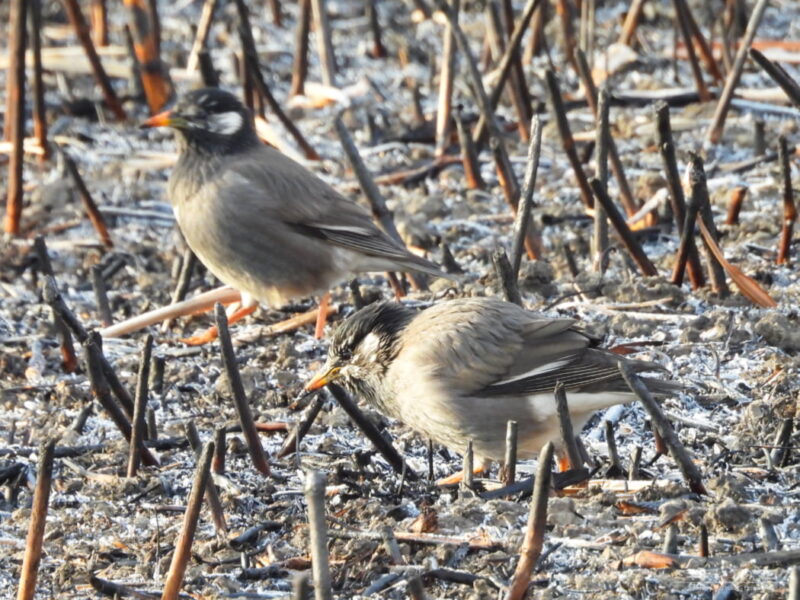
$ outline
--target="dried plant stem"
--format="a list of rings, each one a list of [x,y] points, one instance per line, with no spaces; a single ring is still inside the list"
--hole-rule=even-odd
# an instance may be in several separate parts
[[[741,41],[732,67],[726,78],[725,85],[721,94],[706,136],[707,141],[712,144],[718,143],[722,136],[725,121],[735,89],[738,84],[748,52],[759,26],[769,0],[758,0],[752,10],[745,33]]]
[[[277,458],[282,458],[293,452],[296,452],[302,439],[307,433],[324,405],[324,399],[318,394],[305,411],[298,423],[284,442],[277,454]]]
[[[455,67],[455,54],[456,44],[451,25],[447,24],[444,30],[444,37],[439,79],[438,98],[435,129],[436,146],[435,154],[438,158],[444,155],[449,145],[451,130],[451,114]],[[457,16],[459,9],[459,0],[450,0],[451,11]]]
[[[304,84],[307,76],[308,68],[308,45],[311,15],[311,0],[299,0],[298,5],[298,19],[295,32],[295,44],[294,42],[295,53],[293,59],[292,74],[290,91],[289,96],[304,95]]]
[[[633,372],[629,365],[620,362],[619,370],[631,390],[639,399],[648,413],[653,423],[660,433],[669,450],[670,454],[677,464],[691,490],[696,493],[705,495],[707,492],[702,481],[701,473],[680,441],[676,433],[647,388],[640,378]]]
[[[523,141],[528,141],[529,131],[529,117],[522,91],[524,84],[524,79],[520,82],[517,77],[517,69],[512,67],[506,86],[508,96],[517,115],[517,127]],[[499,8],[495,2],[489,2],[486,7],[488,26],[487,32],[493,56],[503,56],[505,45],[505,38],[500,20]]]
[[[240,376],[230,335],[226,313],[222,304],[217,303],[215,307],[215,314],[222,356],[228,378],[229,387],[233,398],[242,430],[253,464],[258,471],[265,475],[270,475],[270,468],[267,456],[261,444]]]
[[[696,154],[692,154],[690,159],[689,172],[692,195],[696,195],[699,206],[698,213],[702,222],[708,230],[711,237],[716,244],[719,240],[719,236],[713,220],[705,171],[702,158]],[[713,291],[721,297],[725,297],[729,295],[725,272],[724,268],[713,252],[707,240],[703,236],[703,242],[709,269],[710,277]]]
[[[205,0],[202,7],[201,14],[193,44],[188,57],[186,66],[186,70],[191,74],[198,67],[200,54],[205,48],[206,43],[213,21],[214,14],[219,0]]]
[[[103,355],[99,345],[100,339],[97,333],[92,331],[83,344],[85,361],[87,366],[92,393],[111,418],[126,440],[131,444],[132,438],[132,425],[127,416],[111,396],[108,382],[103,371],[102,360]],[[139,446],[139,454],[143,463],[149,466],[158,466],[158,461],[140,439]]]
[[[646,0],[632,0],[625,17],[623,24],[621,33],[618,42],[627,45],[631,45],[640,20],[641,14]]]
[[[5,118],[4,137],[12,142],[12,149],[9,162],[6,213],[4,223],[4,231],[13,235],[19,235],[23,201],[23,164],[24,156],[25,70],[26,22],[27,0],[12,0],[9,23],[9,65],[7,73],[7,101]]]
[[[108,327],[113,324],[105,280],[102,275],[102,269],[100,265],[93,265],[91,269],[91,282],[97,306],[98,316],[100,321],[104,327]]]
[[[335,126],[339,139],[359,182],[361,188],[368,200],[373,217],[377,220],[384,232],[400,244],[405,246],[394,222],[391,212],[388,208],[384,199],[373,179],[341,118],[337,116],[335,120]],[[416,289],[427,289],[422,278],[409,272],[408,277]]]
[[[575,148],[575,143],[569,125],[560,89],[555,72],[550,68],[546,72],[546,84],[550,108],[557,127],[564,151],[574,173],[580,192],[581,199],[586,208],[593,208],[594,204],[592,196],[592,191],[582,167]]]
[[[224,510],[216,487],[212,478],[209,477],[205,491],[205,495],[206,501],[211,511],[216,532],[220,535],[227,533],[227,526],[224,515]],[[190,420],[185,422],[184,427],[185,433],[191,447],[195,454],[198,459],[203,449],[197,429],[193,421]],[[212,460],[212,471],[214,459],[217,453],[217,441],[215,440],[214,445],[215,451]]]
[[[701,102],[706,102],[712,99],[703,79],[692,41],[692,37],[688,21],[689,17],[687,14],[690,9],[682,0],[673,0],[673,4],[676,16],[676,20],[680,32],[683,37],[697,91]]]
[[[361,411],[343,388],[334,383],[330,383],[327,387],[339,404],[373,444],[376,448],[397,473],[404,474],[405,478],[416,480],[418,476],[406,463],[391,443],[378,430],[376,426]]]
[[[511,581],[505,600],[521,600],[525,597],[532,573],[543,547],[547,516],[547,505],[550,486],[551,465],[554,451],[552,442],[548,442],[540,452],[530,511],[523,543],[520,552],[520,558]]]
[[[542,127],[538,115],[532,119],[531,124],[530,140],[520,202],[515,218],[511,254],[511,273],[515,281],[517,281],[521,262],[521,258],[525,240],[528,239],[529,228],[533,226],[531,222],[531,215],[533,204],[533,196],[535,189],[541,150]],[[540,257],[543,251],[540,235],[535,231],[533,236],[539,243],[537,250],[536,258]]]
[[[144,92],[151,114],[159,113],[174,94],[168,70],[160,60],[160,45],[157,9],[154,0],[123,0],[130,13],[129,27],[134,44],[134,50],[141,69],[141,78]]]
[[[325,85],[336,87],[336,66],[330,26],[327,13],[325,0],[311,0],[313,18],[317,43],[317,47],[322,71],[322,80]]]
[[[582,464],[581,456],[576,443],[575,435],[570,414],[566,392],[562,382],[557,382],[554,392],[563,448],[569,461],[569,469],[575,469],[580,468]]]
[[[331,578],[327,545],[327,530],[325,512],[325,475],[318,471],[311,471],[306,475],[305,488],[305,493],[308,509],[310,554],[312,558],[312,569],[314,582],[315,600],[332,600]]]
[[[81,176],[73,159],[57,145],[56,150],[61,154],[66,168],[82,202],[85,211],[89,219],[105,247],[109,249],[113,247],[113,242],[109,233],[105,219],[93,199]]]
[[[783,218],[781,235],[776,262],[780,265],[789,263],[789,257],[794,224],[797,219],[797,212],[794,201],[789,160],[789,153],[785,136],[781,135],[779,138],[778,154],[783,186]]]
[[[501,480],[504,485],[510,485],[514,483],[516,478],[517,449],[518,431],[518,421],[507,421],[505,457],[503,465],[501,469]]]
[[[602,184],[598,179],[594,178],[590,183],[592,189],[598,202],[603,208],[631,257],[636,263],[643,275],[648,276],[654,276],[658,274],[657,270],[645,253],[642,248],[633,235],[625,220],[606,192]]]
[[[122,121],[126,119],[126,114],[113,88],[92,42],[88,26],[84,18],[77,0],[63,0],[68,17],[85,52],[92,68],[97,83],[101,88],[106,104],[114,114],[117,120]]]
[[[169,570],[162,594],[162,600],[175,600],[179,597],[179,593],[191,553],[191,548],[196,530],[203,498],[210,476],[210,465],[214,450],[214,442],[208,442],[204,447],[198,462],[188,500],[182,528],[177,539]]]
[[[134,404],[134,410],[127,468],[127,477],[136,477],[141,458],[140,449],[146,436],[146,424],[145,417],[148,395],[148,387],[153,341],[153,336],[148,333],[143,344],[137,377],[137,383]]]
[[[50,150],[47,138],[47,130],[46,109],[44,95],[44,89],[41,47],[41,32],[42,28],[41,13],[41,0],[31,0],[29,7],[31,37],[29,44],[33,58],[33,80],[32,84],[33,106],[33,116],[34,136],[42,150],[40,157],[40,163],[48,160],[50,156]]]
[[[790,99],[796,106],[800,107],[800,86],[782,66],[772,61],[755,48],[750,48],[749,53],[750,57],[761,66],[774,81],[780,86]]]
[[[608,141],[608,154],[611,164],[612,172],[618,184],[621,201],[627,215],[631,216],[638,211],[638,206],[625,173],[616,143],[613,137],[609,132]],[[598,91],[593,78],[590,67],[583,52],[579,48],[576,52],[576,62],[578,66],[578,74],[586,90],[585,94],[587,102],[596,120],[598,120],[600,111]]]
[[[47,513],[51,488],[53,466],[54,462],[55,439],[51,438],[42,444],[39,451],[39,459],[35,486],[31,510],[31,518],[25,546],[17,597],[18,600],[33,600],[35,592],[39,564],[41,559]]]
[[[609,117],[610,99],[607,87],[603,86],[597,99],[596,122],[596,152],[597,178],[606,189],[608,180],[608,156],[611,143],[611,137],[609,127]],[[608,246],[608,221],[604,210],[601,205],[596,204],[594,210],[594,216],[592,244],[592,263],[594,271],[601,273],[605,271],[605,259]],[[582,62],[579,57],[578,62]]]
[[[668,188],[671,205],[678,228],[679,235],[683,236],[686,226],[686,204],[678,170],[675,148],[670,122],[669,107],[666,103],[658,103],[656,108],[659,149],[661,156]],[[687,260],[692,289],[697,289],[705,284],[705,279],[696,246],[694,242],[694,220],[691,220],[690,234],[686,241],[685,251],[687,255],[683,260],[685,265]],[[679,271],[675,271],[673,275],[673,282],[682,281],[683,265]],[[676,278],[676,274],[680,272],[680,278]]]
[[[614,424],[610,421],[606,420],[604,423],[606,442],[608,450],[610,466],[608,472],[608,476],[617,476],[623,473],[614,434]]]
[[[308,160],[319,160],[320,158],[318,154],[305,138],[295,124],[285,113],[280,106],[267,85],[260,68],[255,43],[252,36],[252,30],[250,24],[248,10],[243,0],[236,0],[237,9],[239,17],[239,32],[247,71],[251,76],[258,92],[268,104],[270,109],[286,129],[303,151]]]
[[[464,123],[460,107],[453,115],[457,128],[460,143],[462,163],[465,175],[467,187],[470,189],[485,189],[485,184],[480,173],[480,166],[475,146],[473,141]]]
[[[495,273],[502,289],[505,300],[521,306],[523,305],[522,300],[517,284],[517,279],[513,272],[507,256],[504,250],[499,249],[494,252],[492,257]]]
[[[489,108],[481,107],[481,116],[473,134],[473,140],[478,142],[482,139],[485,132],[493,133],[488,120],[493,120],[495,110],[499,102],[503,89],[522,39],[527,30],[534,12],[543,0],[528,0],[516,24],[497,68],[499,73],[495,85],[487,99]],[[442,0],[436,0],[437,6],[447,14],[449,21],[455,17],[444,6]],[[465,47],[466,37],[462,40],[456,38],[462,54],[466,54]],[[473,77],[473,85],[475,85],[474,76]]]

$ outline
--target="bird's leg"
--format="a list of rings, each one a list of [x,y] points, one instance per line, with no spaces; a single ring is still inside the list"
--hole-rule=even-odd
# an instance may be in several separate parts
[[[406,294],[402,284],[400,280],[394,272],[388,272],[386,273],[388,281],[394,292],[395,296],[395,300],[400,301]]]
[[[463,479],[463,471],[459,471],[450,476],[437,480],[436,485],[439,486],[447,486],[459,484]],[[481,463],[473,467],[473,475],[479,476],[489,471],[489,462],[481,462]]]
[[[319,304],[316,321],[315,330],[315,339],[321,339],[324,335],[324,328],[327,322],[329,307],[331,296],[330,292],[326,292],[321,298]]]
[[[214,340],[218,337],[218,330],[216,326],[212,326],[202,334],[179,340],[188,345],[196,346],[205,344]],[[253,313],[258,307],[257,303],[247,306],[241,306],[228,316],[228,324],[231,324]]]

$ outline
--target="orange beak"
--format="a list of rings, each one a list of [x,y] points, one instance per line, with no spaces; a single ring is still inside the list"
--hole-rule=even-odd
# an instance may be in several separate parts
[[[155,115],[140,124],[140,128],[148,128],[163,127],[173,125],[177,119],[173,119],[172,111],[168,110]]]
[[[319,371],[305,387],[305,391],[309,392],[317,390],[325,386],[336,379],[341,369],[339,366],[328,367],[327,364],[323,369]]]

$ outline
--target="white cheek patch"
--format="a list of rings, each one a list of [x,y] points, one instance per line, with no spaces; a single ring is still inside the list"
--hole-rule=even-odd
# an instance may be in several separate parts
[[[373,333],[368,333],[362,340],[358,348],[358,353],[363,357],[373,362],[377,360],[378,356],[378,351],[380,344],[380,340],[379,336]]]
[[[233,111],[220,113],[211,115],[208,119],[208,130],[214,133],[225,135],[232,135],[240,130],[243,125],[243,119],[240,113]]]

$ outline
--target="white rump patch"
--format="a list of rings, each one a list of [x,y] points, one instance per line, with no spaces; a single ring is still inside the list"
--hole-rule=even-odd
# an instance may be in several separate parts
[[[243,125],[243,119],[240,113],[233,111],[221,113],[211,115],[208,119],[208,130],[214,133],[225,135],[232,135],[239,131]]]

